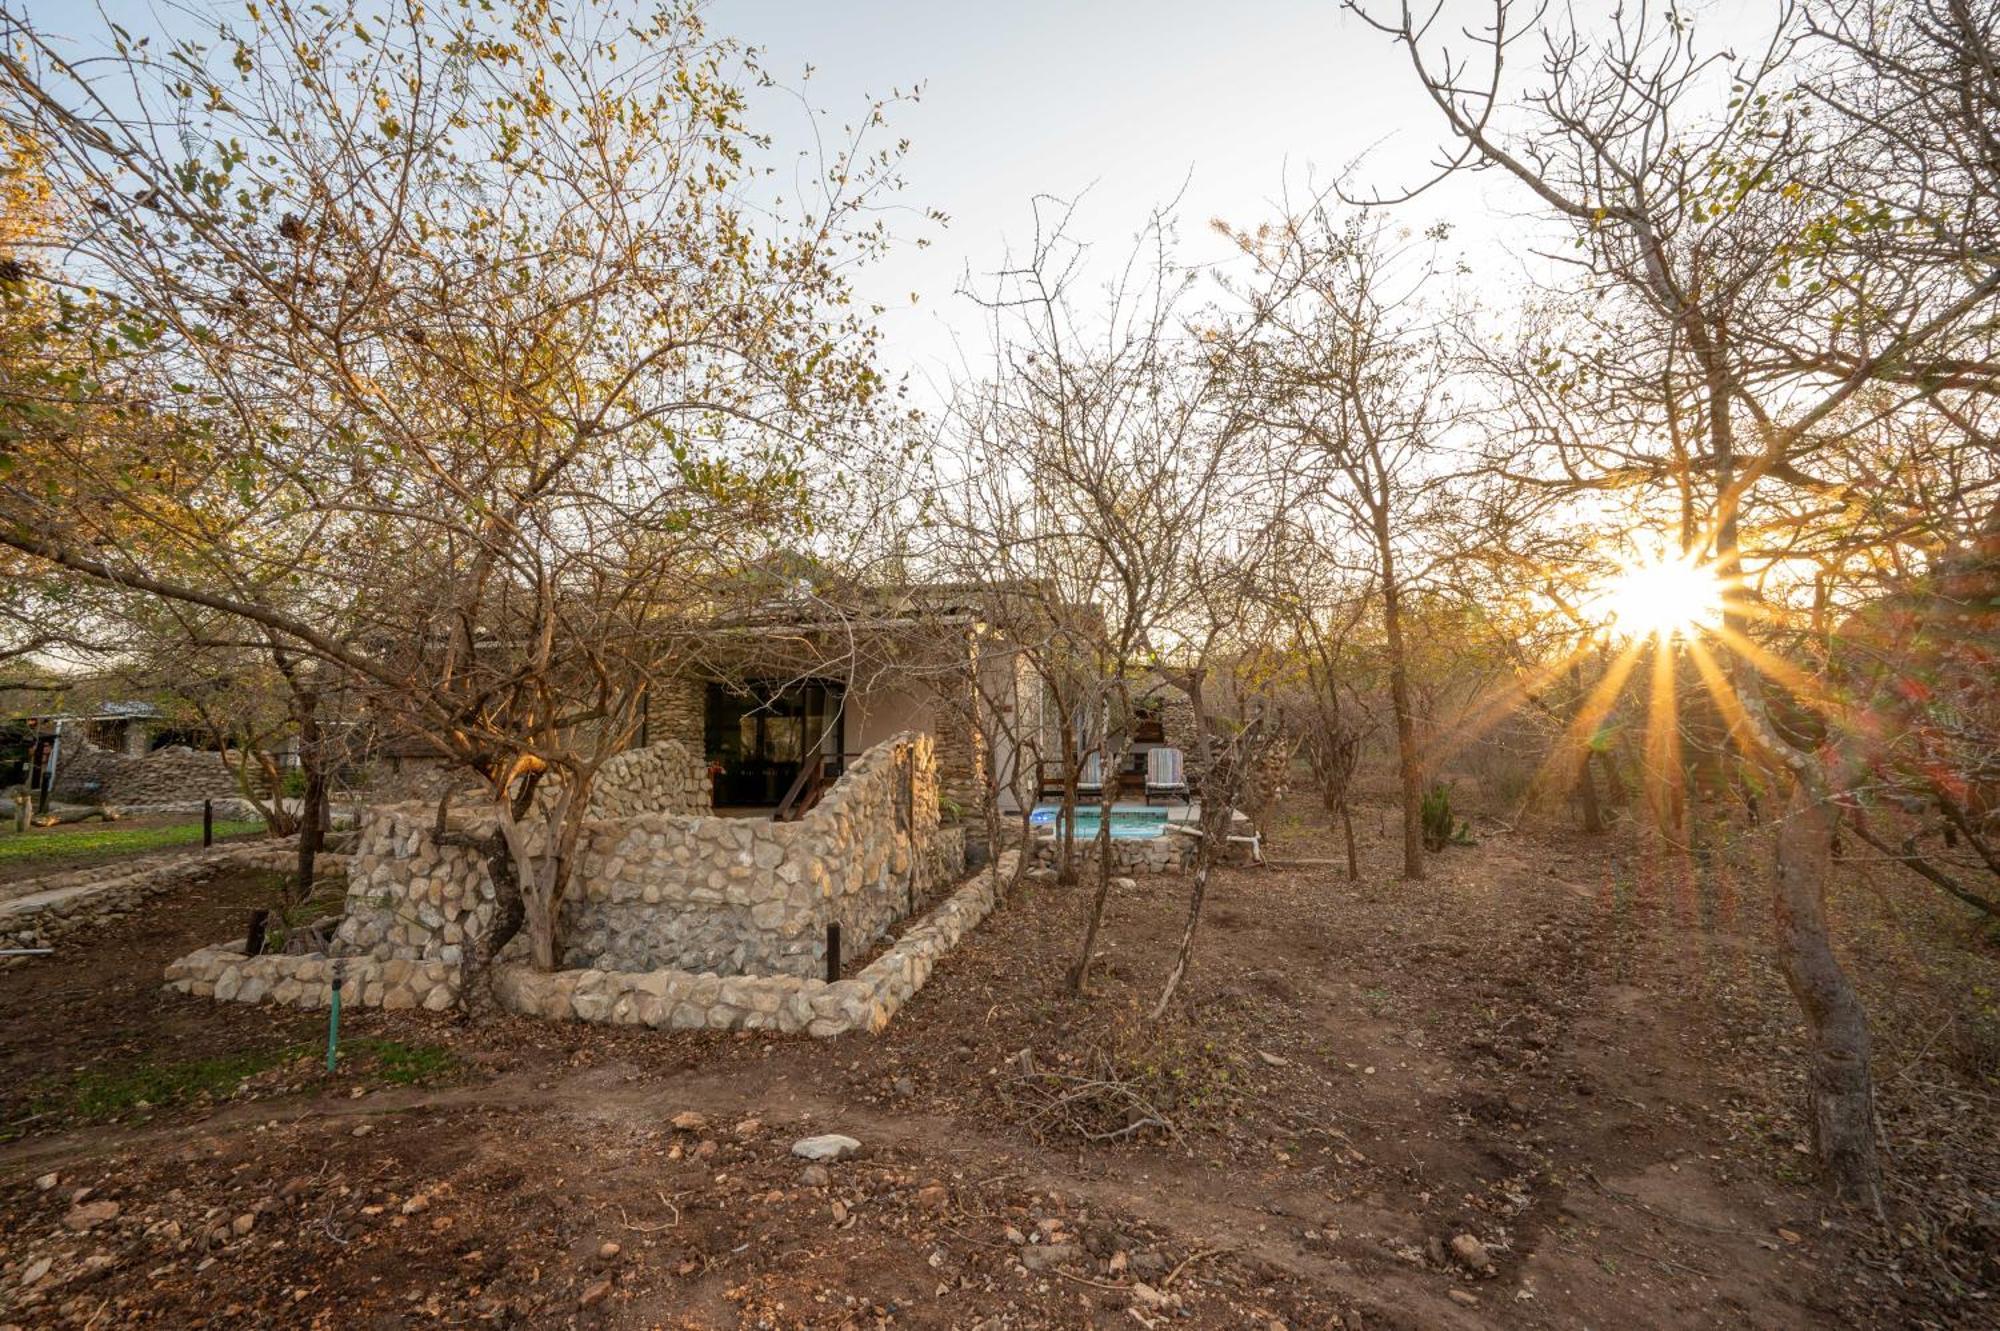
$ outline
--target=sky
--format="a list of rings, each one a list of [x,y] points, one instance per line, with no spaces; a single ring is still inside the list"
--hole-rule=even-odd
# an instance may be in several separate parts
[[[718,0],[710,24],[764,48],[768,68],[782,80],[814,65],[805,98],[840,124],[840,115],[896,88],[923,85],[921,101],[896,108],[891,128],[910,142],[904,199],[948,215],[942,230],[905,220],[905,237],[926,236],[927,248],[906,244],[859,281],[865,293],[884,304],[885,361],[934,390],[967,357],[976,365],[987,342],[976,305],[958,291],[969,273],[974,287],[1029,236],[1036,194],[1082,199],[1074,229],[1106,264],[1121,258],[1151,209],[1175,199],[1187,258],[1222,259],[1229,246],[1207,228],[1211,218],[1249,226],[1276,213],[1288,185],[1294,197],[1369,153],[1373,175],[1391,181],[1390,156],[1419,168],[1435,144],[1433,116],[1391,44],[1330,0],[1096,0],[1085,5],[1026,0],[1006,5],[879,0]],[[804,142],[803,110],[796,101],[770,106],[769,131]],[[1483,182],[1427,201],[1411,218],[1418,225],[1483,193]]]
[[[1440,116],[1423,96],[1402,50],[1333,0],[1009,0],[710,0],[709,27],[762,49],[764,65],[784,86],[753,104],[753,124],[773,136],[780,165],[812,151],[816,114],[829,142],[864,113],[871,99],[922,86],[921,100],[897,105],[878,145],[909,139],[900,208],[889,215],[902,243],[855,281],[862,299],[882,305],[883,368],[910,377],[917,402],[941,400],[952,377],[983,365],[989,336],[964,286],[983,289],[1009,248],[1029,236],[1037,194],[1081,200],[1072,229],[1105,268],[1124,256],[1151,209],[1177,199],[1184,259],[1226,263],[1231,247],[1208,227],[1212,218],[1250,227],[1338,177],[1387,195],[1423,181],[1442,141]],[[1454,179],[1398,213],[1413,231],[1445,219],[1453,225],[1452,246],[1480,284],[1497,292],[1534,265],[1532,202],[1517,184],[1493,173]],[[241,13],[237,0],[102,0],[102,14],[134,30],[199,30],[189,12]],[[1711,46],[1739,37],[1776,9],[1776,0],[1692,0]],[[26,10],[48,30],[80,36],[101,24],[78,0],[25,0]],[[1457,22],[1478,24],[1491,0],[1445,0]],[[1611,13],[1611,0],[1578,0],[1573,11],[1587,25]],[[947,215],[942,227],[922,220],[927,208]]]

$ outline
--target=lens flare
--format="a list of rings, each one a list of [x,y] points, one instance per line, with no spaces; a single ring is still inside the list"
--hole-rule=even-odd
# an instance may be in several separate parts
[[[1635,638],[1651,636],[1664,640],[1677,636],[1690,636],[1695,629],[1712,629],[1721,622],[1723,605],[1722,588],[1712,569],[1689,559],[1666,558],[1624,565],[1606,585],[1600,600],[1615,631]]]

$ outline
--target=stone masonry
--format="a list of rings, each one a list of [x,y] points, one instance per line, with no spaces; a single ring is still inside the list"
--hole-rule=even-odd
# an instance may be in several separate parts
[[[64,734],[52,795],[57,799],[121,806],[159,805],[235,796],[239,793],[234,777],[219,754],[175,745],[138,757],[96,746],[78,734]]]
[[[541,973],[520,962],[519,948],[503,954],[493,986],[503,1007],[531,1016],[661,1028],[773,1030],[824,1038],[855,1032],[879,1033],[911,995],[923,986],[937,962],[996,907],[999,885],[1010,880],[1017,853],[1010,851],[992,866],[968,879],[880,956],[853,976],[833,981],[796,975],[727,976],[678,970],[628,971],[588,969]]]
[[[566,912],[565,970],[544,976],[517,963],[526,940],[518,938],[495,969],[496,993],[525,1012],[563,1006],[536,996],[561,991],[565,1014],[597,1019],[618,1006],[615,998],[596,1008],[592,996],[618,976],[636,996],[674,997],[661,1024],[731,1025],[813,1030],[875,1029],[928,972],[930,959],[991,908],[991,881],[976,912],[961,889],[871,967],[868,993],[823,982],[826,925],[840,922],[846,951],[861,952],[938,885],[963,872],[963,839],[939,834],[936,766],[928,737],[908,732],[865,753],[817,806],[792,824],[667,811],[704,805],[706,783],[680,746],[665,741],[609,768],[593,808],[627,811],[586,824]],[[329,955],[244,957],[241,942],[200,949],[168,967],[171,987],[224,1000],[324,1005],[335,960],[343,966],[352,1004],[442,1009],[456,1003],[465,946],[489,927],[497,904],[479,852],[434,841],[432,808],[408,805],[371,810],[350,863],[347,905]],[[779,1021],[766,993],[809,984],[830,990]],[[696,1023],[688,1003],[708,1014]]]
[[[779,973],[814,975],[822,970],[827,924],[840,923],[846,948],[865,948],[929,890],[938,820],[937,786],[930,737],[907,732],[864,753],[816,806],[795,822],[648,813],[592,825],[579,845],[579,878],[565,904],[565,966],[641,971],[674,968],[730,974]]]

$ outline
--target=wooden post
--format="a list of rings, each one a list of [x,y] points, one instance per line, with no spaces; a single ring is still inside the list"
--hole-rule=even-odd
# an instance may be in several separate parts
[[[204,799],[203,806],[203,822],[202,843],[205,849],[213,845],[214,808],[212,799]]]
[[[832,921],[827,924],[826,941],[826,979],[829,984],[840,980],[841,964],[841,924],[837,921]]]

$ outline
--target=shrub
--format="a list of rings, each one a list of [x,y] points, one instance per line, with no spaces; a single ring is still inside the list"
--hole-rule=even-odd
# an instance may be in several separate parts
[[[1455,822],[1451,807],[1449,791],[1443,782],[1433,782],[1423,799],[1420,812],[1423,838],[1426,849],[1434,853],[1440,851],[1448,844],[1470,844],[1469,824],[1462,821]]]

